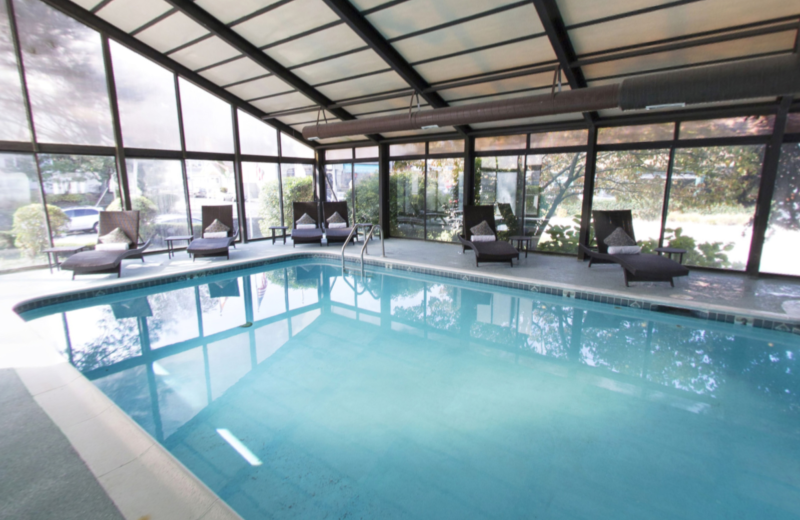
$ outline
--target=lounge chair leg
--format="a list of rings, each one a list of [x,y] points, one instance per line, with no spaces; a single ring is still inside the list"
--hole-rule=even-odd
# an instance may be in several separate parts
[[[75,278],[75,273],[73,270],[72,280],[76,279]]]
[[[670,279],[671,288],[672,287],[674,288],[675,287],[674,280],[672,279]]]
[[[141,259],[142,263],[145,263],[145,260],[143,256]]]

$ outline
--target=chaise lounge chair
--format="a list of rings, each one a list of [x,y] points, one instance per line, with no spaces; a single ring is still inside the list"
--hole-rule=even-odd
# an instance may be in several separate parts
[[[69,270],[73,272],[72,279],[79,274],[95,274],[116,273],[117,277],[121,277],[122,261],[126,259],[141,259],[144,263],[143,252],[150,246],[150,238],[145,243],[132,249],[120,250],[98,250],[79,253],[71,256],[60,265],[63,270]],[[99,213],[98,236],[102,237],[110,233],[117,228],[121,229],[130,240],[130,245],[137,245],[139,234],[139,211],[104,211]]]
[[[509,262],[513,267],[513,259],[519,260],[519,252],[508,242],[497,240],[497,230],[494,215],[494,205],[484,205],[482,206],[465,206],[463,211],[464,215],[464,238],[460,234],[458,238],[462,245],[462,254],[468,248],[475,252],[476,267],[481,262]],[[495,241],[481,242],[477,241],[473,242],[471,229],[484,221],[488,224],[495,237]]]
[[[187,248],[187,252],[192,256],[193,260],[197,257],[207,257],[224,256],[229,259],[229,249],[231,246],[235,248],[235,242],[238,238],[239,230],[233,220],[233,205],[220,205],[218,206],[202,206],[202,229],[203,237],[192,241]],[[227,237],[211,238],[205,236],[206,230],[217,219],[228,228]]]
[[[294,247],[298,244],[303,244],[318,243],[322,245],[323,232],[318,221],[319,216],[316,202],[293,202],[293,214],[292,231],[291,235]],[[298,221],[302,218],[305,213],[314,220],[315,228],[309,229],[298,229]]]
[[[340,202],[325,202],[323,206],[323,223],[328,245],[332,243],[342,243],[346,241],[352,231],[349,220],[348,205],[346,201]],[[331,228],[328,220],[337,212],[345,221],[345,227],[341,228]],[[353,242],[357,241],[359,235],[355,234]]]
[[[630,282],[649,281],[669,282],[674,288],[674,277],[686,276],[690,273],[686,267],[670,259],[658,255],[648,254],[609,254],[605,239],[618,228],[622,228],[635,242],[631,210],[618,210],[614,211],[592,211],[597,250],[581,245],[581,249],[589,258],[589,268],[594,264],[613,263],[620,265],[623,269],[626,288]]]

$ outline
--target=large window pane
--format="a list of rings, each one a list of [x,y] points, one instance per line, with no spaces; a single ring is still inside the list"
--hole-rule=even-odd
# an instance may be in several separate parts
[[[450,242],[458,242],[457,235],[461,233],[463,224],[463,177],[464,163],[463,159],[429,159],[427,166],[426,204],[426,221],[427,239],[432,240]]]
[[[56,246],[70,246],[75,245],[92,246],[97,243],[97,234],[100,210],[121,210],[114,157],[71,155],[51,155],[41,154],[39,157],[53,239]]]
[[[433,141],[428,144],[430,154],[449,153],[463,153],[465,144],[464,140],[451,140],[447,141]]]
[[[504,157],[485,157],[476,159],[475,178],[475,196],[476,204],[483,205],[495,205],[495,216],[499,238],[505,240],[510,236],[519,235],[521,231],[521,220],[523,197],[523,156],[506,156]]]
[[[611,144],[631,142],[647,142],[673,140],[675,124],[673,123],[615,127],[608,127],[599,129],[598,138],[598,144]]]
[[[197,86],[181,78],[179,83],[180,87],[181,105],[186,145],[187,150],[205,152],[233,153],[233,136],[231,107],[225,102]]]
[[[353,158],[353,148],[346,148],[344,149],[337,149],[327,150],[325,153],[325,159],[329,161],[340,160],[347,160]]]
[[[406,143],[404,144],[398,144],[390,145],[390,156],[425,155],[425,143]]]
[[[689,121],[680,123],[680,139],[715,138],[771,134],[774,126],[775,116],[753,116],[697,121]]]
[[[588,143],[588,130],[578,130],[532,134],[530,137],[530,148],[548,148],[564,146],[586,146]]]
[[[114,146],[114,141],[103,60],[100,34],[48,6],[39,0],[15,0],[15,5],[31,103],[37,137],[39,142]]]
[[[234,222],[238,222],[238,214],[236,200],[236,195],[233,162],[226,161],[186,160],[191,213],[193,221],[193,235],[199,237],[202,233],[202,205],[222,205],[229,204],[233,206]]]
[[[744,270],[748,258],[755,205],[759,186],[764,149],[763,145],[681,149],[676,151],[664,243],[688,250],[684,262],[691,265]]]
[[[252,239],[271,236],[269,226],[282,226],[280,206],[280,185],[278,164],[272,163],[252,163],[244,162],[242,166],[244,189],[245,208],[247,217],[247,224],[248,236]]]
[[[355,149],[355,155],[356,159],[367,158],[379,158],[379,149],[376,145],[375,147],[364,147]]]
[[[293,227],[293,202],[309,202],[315,200],[314,195],[315,191],[314,180],[314,166],[306,164],[281,164],[281,171],[283,187],[284,217],[285,226]],[[310,215],[316,219],[317,215]],[[302,215],[297,216],[299,219]]]
[[[30,141],[30,136],[19,77],[19,73],[11,35],[8,16],[5,2],[1,2],[0,7],[0,140],[17,141]]]
[[[187,215],[181,161],[173,160],[127,159],[126,163],[128,175],[129,189],[134,209],[140,210],[140,235],[145,240],[153,238],[149,250],[166,249],[166,236],[187,235],[189,229]],[[194,216],[194,227],[199,228],[202,223],[199,214]]]
[[[110,42],[118,101],[123,140],[125,147],[180,150],[180,140],[177,107],[173,74],[133,51],[112,41]]]
[[[277,135],[277,130],[240,110],[238,112],[238,120],[240,143],[240,150],[242,154],[251,155],[257,155],[278,156]]]
[[[380,218],[379,181],[379,163],[357,163],[354,165],[355,197],[355,223],[366,223],[379,224]]]
[[[40,195],[35,163],[32,155],[0,154],[0,270],[39,264],[47,261],[40,252],[49,246],[44,211]],[[66,222],[66,217],[62,216],[61,222]]]
[[[424,182],[425,160],[415,160],[413,161],[392,161],[390,167],[390,234],[395,237],[424,238]]]
[[[313,149],[282,132],[281,135],[281,153],[282,157],[315,159],[315,153]]]
[[[326,164],[325,173],[326,171],[326,195],[327,201],[349,201],[349,210],[352,210],[351,194],[352,192],[352,163],[345,163],[343,164]]]
[[[761,260],[761,271],[778,274],[800,276],[800,265],[796,257],[797,248],[800,241],[800,144],[794,143],[783,145],[771,208],[769,222]]]
[[[597,157],[595,188],[593,203],[593,210],[631,210],[633,214],[635,237],[645,252],[652,252],[657,246],[660,234],[663,200],[669,157],[668,150],[644,150],[638,151],[600,152]]]
[[[481,138],[477,138],[475,142],[475,147],[476,151],[512,150],[515,149],[525,149],[527,145],[527,135],[514,135],[512,136],[504,136]]]
[[[531,155],[527,156],[525,210],[525,234],[538,238],[537,250],[573,254],[577,254],[579,239],[579,227],[585,175],[586,152],[561,154]]]

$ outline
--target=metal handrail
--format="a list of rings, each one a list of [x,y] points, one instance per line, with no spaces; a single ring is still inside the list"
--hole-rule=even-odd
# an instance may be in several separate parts
[[[360,224],[355,224],[352,229],[348,237],[343,246],[341,252],[342,263],[342,267],[343,271],[345,267],[345,254],[346,248],[349,243],[357,232],[358,227],[370,227],[374,225],[367,223],[362,223]],[[363,259],[362,264],[363,266]]]
[[[367,250],[370,239],[371,240],[376,229],[380,230],[382,251],[382,257],[385,257],[384,234],[380,225],[375,223],[372,227],[369,233],[365,239],[364,245],[361,252],[361,265],[363,271],[364,261],[364,255]]]

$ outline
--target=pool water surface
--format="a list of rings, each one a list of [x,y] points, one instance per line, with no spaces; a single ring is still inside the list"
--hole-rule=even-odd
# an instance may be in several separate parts
[[[292,262],[152,288],[51,307],[37,322],[60,342],[65,355],[97,386],[245,519],[396,518],[441,519],[800,519],[800,386],[796,377],[799,336],[790,334],[413,274],[395,270],[343,271],[335,263],[322,260]]]

